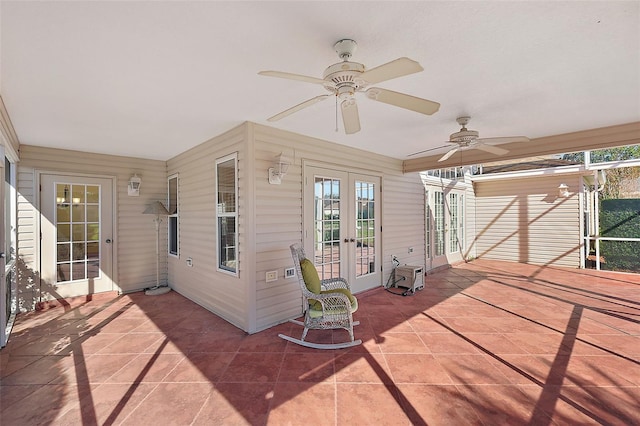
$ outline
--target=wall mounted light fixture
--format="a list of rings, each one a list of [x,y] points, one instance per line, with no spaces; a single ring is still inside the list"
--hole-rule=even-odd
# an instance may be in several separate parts
[[[268,169],[269,179],[269,184],[281,184],[283,178],[286,174],[290,165],[291,165],[291,160],[286,157],[281,153],[275,157],[274,166]]]
[[[561,183],[558,187],[558,196],[562,198],[565,198],[569,196],[569,192],[568,188],[569,188],[565,183]]]
[[[140,192],[140,187],[142,182],[141,178],[136,175],[138,174],[135,174],[129,179],[128,184],[128,195],[131,196],[139,196]]]

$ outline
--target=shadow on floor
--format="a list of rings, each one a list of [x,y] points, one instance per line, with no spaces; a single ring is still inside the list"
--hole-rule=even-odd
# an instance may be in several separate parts
[[[552,268],[480,260],[427,276],[424,290],[403,298],[380,289],[361,296],[356,335],[364,343],[356,348],[326,351],[304,348],[277,338],[277,333],[299,335],[300,327],[285,323],[250,336],[175,292],[153,297],[138,293],[124,296],[98,295],[89,300],[19,316],[7,347],[1,350],[0,420],[3,425],[58,424],[303,424],[312,419],[319,424],[638,424],[637,409],[640,404],[640,306],[637,295],[639,275]],[[310,331],[308,339],[323,343],[346,340],[344,331]]]

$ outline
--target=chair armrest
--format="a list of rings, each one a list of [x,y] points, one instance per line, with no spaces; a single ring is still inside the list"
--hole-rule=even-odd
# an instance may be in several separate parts
[[[324,290],[330,290],[338,288],[342,288],[350,290],[350,287],[347,281],[343,278],[332,278],[328,279],[325,279],[321,281],[321,288]]]
[[[322,306],[322,311],[332,311],[346,312],[350,311],[352,306],[348,296],[342,293],[336,292],[329,292],[331,293],[326,293],[314,295],[313,299],[320,302]]]

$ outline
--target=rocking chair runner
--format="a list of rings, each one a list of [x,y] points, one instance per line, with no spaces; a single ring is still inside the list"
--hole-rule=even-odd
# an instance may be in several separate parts
[[[281,338],[303,346],[319,349],[339,349],[359,345],[363,341],[354,339],[353,326],[358,325],[359,321],[353,321],[353,313],[358,309],[357,300],[351,293],[348,282],[343,278],[335,278],[320,280],[313,264],[306,256],[304,249],[299,243],[290,246],[293,259],[302,293],[305,310],[304,321],[290,320],[291,322],[305,327],[300,340],[283,334],[278,334]],[[341,329],[348,330],[350,341],[342,343],[323,344],[305,341],[309,329]]]

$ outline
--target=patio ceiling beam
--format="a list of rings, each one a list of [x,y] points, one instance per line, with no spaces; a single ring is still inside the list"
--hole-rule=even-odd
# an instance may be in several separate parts
[[[455,167],[466,165],[474,165],[492,162],[517,159],[538,156],[594,150],[629,145],[640,144],[640,121],[630,123],[581,131],[533,139],[526,143],[512,143],[499,145],[503,148],[508,149],[508,153],[499,157],[487,152],[475,149],[462,151],[442,162],[438,162],[445,152],[403,161],[403,173],[417,172],[435,169]]]

